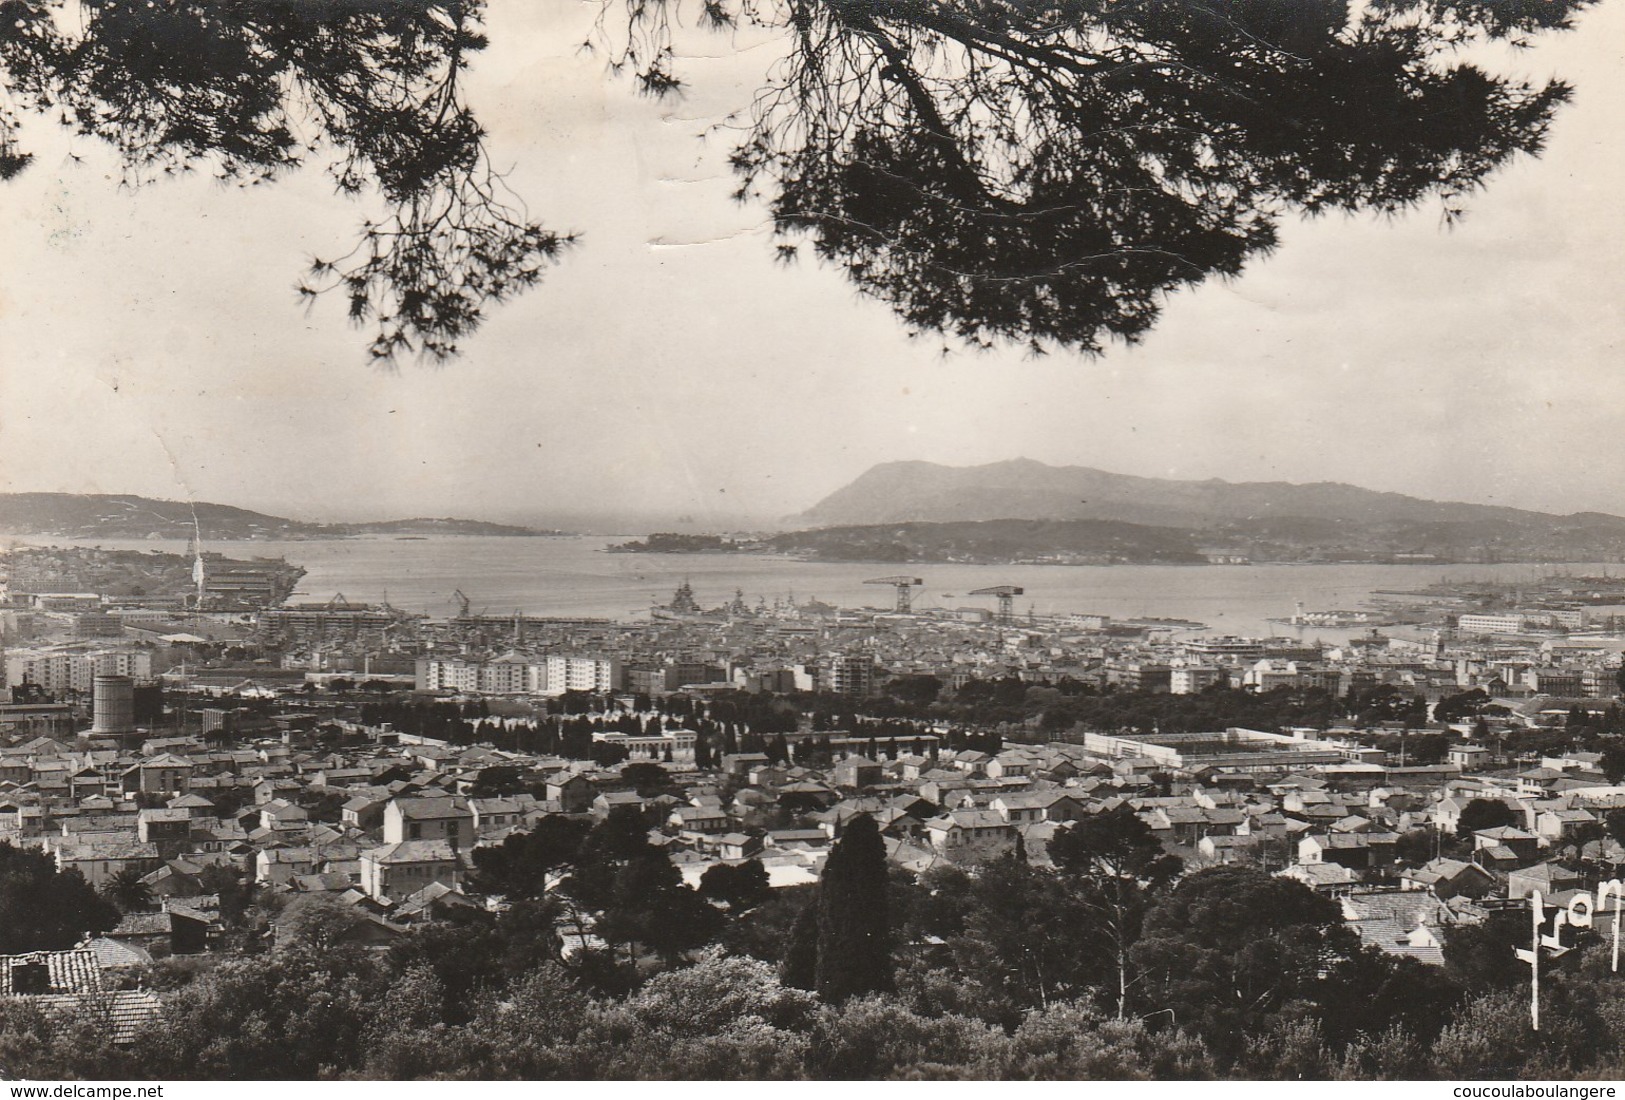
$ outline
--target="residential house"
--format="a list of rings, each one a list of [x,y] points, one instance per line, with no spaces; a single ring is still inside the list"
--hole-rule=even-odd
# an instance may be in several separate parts
[[[710,834],[718,834],[728,832],[732,827],[732,822],[726,813],[720,807],[681,805],[674,808],[667,819],[667,824],[685,833]]]
[[[358,795],[346,801],[341,808],[341,821],[345,824],[364,831],[382,828],[384,812],[389,800],[384,798],[371,795]]]
[[[510,829],[527,827],[534,822],[537,812],[534,797],[527,795],[508,798],[470,798],[468,805],[473,816],[474,830],[479,837],[486,837]]]
[[[461,883],[459,849],[443,838],[393,842],[362,852],[360,859],[361,887],[368,897],[387,903],[402,900],[437,882],[456,889]]]
[[[1208,835],[1201,838],[1196,847],[1198,852],[1203,859],[1218,864],[1227,864],[1236,862],[1253,854],[1260,843],[1257,837],[1230,835]]]
[[[143,875],[159,866],[162,860],[157,844],[141,841],[133,831],[83,832],[60,837],[46,836],[43,849],[54,857],[59,871],[76,870],[93,886],[98,887],[126,871],[133,871]]]
[[[1538,835],[1553,843],[1570,841],[1586,830],[1596,828],[1600,824],[1596,815],[1582,808],[1544,810],[1536,817],[1535,830]]]
[[[994,810],[954,810],[925,822],[925,832],[934,850],[948,858],[961,861],[988,858],[1004,854],[1014,849],[1018,835],[1017,829]]]
[[[1340,864],[1331,862],[1321,862],[1310,864],[1296,863],[1276,873],[1277,877],[1288,878],[1302,883],[1316,892],[1326,896],[1337,897],[1348,892],[1358,883],[1359,877],[1355,872]]]
[[[465,800],[449,797],[402,798],[396,797],[385,806],[383,818],[383,838],[386,845],[420,841],[443,840],[456,850],[472,847],[475,839],[474,817]],[[427,882],[417,884],[419,889]]]
[[[1507,879],[1507,895],[1511,900],[1529,897],[1535,890],[1539,890],[1545,899],[1564,891],[1580,889],[1584,886],[1583,876],[1577,872],[1569,870],[1554,862],[1544,862],[1509,872]]]
[[[849,789],[859,789],[882,783],[885,779],[884,768],[879,762],[862,755],[852,755],[838,762],[833,769],[833,778],[836,786]]]
[[[1298,862],[1302,864],[1335,863],[1353,870],[1365,870],[1388,865],[1394,861],[1398,834],[1379,832],[1332,832],[1305,836],[1298,841]]]
[[[276,831],[297,830],[309,824],[309,814],[301,807],[284,799],[279,798],[259,805],[258,828]]]
[[[145,759],[123,771],[120,776],[121,789],[125,794],[140,793],[170,797],[187,793],[190,789],[194,766],[190,761],[170,753],[162,753]]]
[[[548,780],[545,789],[546,800],[559,803],[563,813],[584,813],[594,808],[595,788],[591,780],[577,772],[557,774]]]
[[[137,836],[140,841],[171,845],[182,844],[189,840],[193,825],[193,819],[189,811],[183,808],[142,809],[137,816]]]
[[[1419,868],[1401,870],[1400,874],[1401,888],[1411,890],[1427,890],[1442,901],[1458,897],[1479,898],[1490,892],[1497,883],[1492,874],[1476,864],[1447,858],[1437,858]]]
[[[1048,812],[1055,799],[1051,792],[1018,792],[1000,794],[989,803],[989,808],[997,812],[1003,820],[1017,826],[1048,820]]]
[[[645,807],[645,800],[634,791],[605,791],[598,794],[593,800],[591,806],[594,813],[606,817],[616,810],[629,809],[643,811]]]
[[[1519,865],[1526,865],[1538,859],[1541,841],[1537,835],[1512,826],[1500,826],[1474,831],[1473,836],[1475,854],[1488,849],[1499,847],[1507,849]]]

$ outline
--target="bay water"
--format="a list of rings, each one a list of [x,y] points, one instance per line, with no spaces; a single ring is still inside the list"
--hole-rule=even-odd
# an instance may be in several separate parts
[[[1380,591],[1415,590],[1441,580],[1490,580],[1516,584],[1559,573],[1575,576],[1619,574],[1619,564],[1393,564],[1114,565],[1108,566],[823,563],[760,555],[606,553],[604,548],[635,536],[491,537],[432,536],[424,538],[371,537],[333,540],[215,542],[205,547],[233,557],[284,557],[308,570],[290,603],[324,602],[336,595],[442,617],[457,613],[456,591],[466,593],[474,613],[646,619],[651,605],[667,603],[680,583],[689,582],[701,607],[719,606],[742,591],[747,602],[813,599],[843,607],[892,607],[893,589],[864,581],[896,574],[919,576],[925,584],[913,590],[916,608],[994,606],[992,597],[971,597],[973,589],[1013,583],[1027,590],[1015,603],[1016,612],[1102,614],[1117,619],[1152,617],[1191,619],[1207,625],[1206,633],[1257,636],[1289,632],[1268,619],[1289,617],[1300,600],[1308,610],[1359,609]],[[9,542],[186,552],[185,542],[163,540],[70,539],[34,536]],[[1365,630],[1309,627],[1304,636],[1336,641]]]

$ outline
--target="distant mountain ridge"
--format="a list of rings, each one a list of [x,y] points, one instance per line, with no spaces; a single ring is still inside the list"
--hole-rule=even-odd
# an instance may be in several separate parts
[[[47,535],[81,537],[186,539],[194,535],[194,521],[204,540],[340,538],[368,534],[401,535],[494,535],[527,536],[553,533],[530,528],[472,520],[441,518],[420,518],[359,523],[315,523],[269,515],[228,505],[167,501],[126,494],[0,493],[0,532],[16,535]]]
[[[1026,458],[970,467],[953,467],[918,461],[879,464],[793,519],[798,525],[823,526],[1006,519],[1096,519],[1168,527],[1208,529],[1292,520],[1335,521],[1338,525],[1488,524],[1496,528],[1581,528],[1625,531],[1625,518],[1596,512],[1562,516],[1494,505],[1434,501],[1340,483],[1245,482],[1177,480],[1117,474],[1089,467],[1049,465]]]
[[[1087,467],[1054,467],[1025,458],[962,469],[925,462],[896,462],[876,466],[790,522],[814,529],[797,533],[792,550],[834,560],[871,552],[881,560],[952,560],[961,555],[982,560],[1003,546],[1009,560],[1050,560],[1104,554],[1115,560],[1176,560],[1181,547],[1195,547],[1213,561],[1625,562],[1625,518],[1597,512],[1557,515],[1494,505],[1434,501],[1338,483],[1190,481],[1121,475]],[[1067,524],[1083,523],[1130,525],[1114,535]],[[1035,520],[1060,525],[1055,538],[1024,526]],[[945,525],[984,524],[980,531],[947,531]]]

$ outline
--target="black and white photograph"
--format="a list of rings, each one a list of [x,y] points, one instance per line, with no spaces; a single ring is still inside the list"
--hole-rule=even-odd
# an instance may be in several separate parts
[[[440,1082],[468,1097],[485,1082],[1081,1082],[1322,1083],[1347,1095],[1407,1081],[1418,1096],[1604,1099],[1625,1076],[1625,199],[1625,0],[0,0],[0,1079],[12,1097],[198,1098],[219,1082]]]

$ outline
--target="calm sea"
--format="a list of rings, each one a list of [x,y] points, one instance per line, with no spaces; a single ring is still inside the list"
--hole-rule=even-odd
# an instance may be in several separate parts
[[[423,539],[370,538],[326,541],[216,543],[210,547],[234,557],[281,556],[307,569],[293,602],[324,601],[340,593],[352,601],[389,602],[398,607],[442,617],[455,612],[455,591],[466,592],[475,613],[644,618],[652,604],[667,602],[678,584],[689,580],[702,607],[721,605],[741,589],[752,605],[759,597],[819,600],[844,607],[891,607],[892,589],[862,583],[868,579],[902,572],[926,581],[915,593],[916,607],[994,606],[991,598],[968,596],[972,589],[1011,583],[1027,589],[1015,604],[1018,613],[1098,613],[1120,618],[1147,616],[1194,619],[1214,632],[1256,636],[1284,632],[1266,620],[1290,615],[1297,600],[1311,610],[1360,608],[1377,590],[1413,590],[1443,579],[1529,580],[1554,574],[1619,575],[1620,565],[1478,565],[1020,566],[832,564],[753,556],[609,554],[601,548],[635,536],[583,536],[554,538],[434,537]],[[40,539],[28,542],[185,552],[181,541]],[[1345,639],[1351,631],[1311,629],[1310,637]]]

